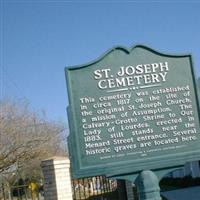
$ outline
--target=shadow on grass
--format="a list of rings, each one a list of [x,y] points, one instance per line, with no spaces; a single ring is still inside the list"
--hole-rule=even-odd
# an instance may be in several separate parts
[[[88,198],[87,200],[118,200],[118,191],[113,191],[115,192],[112,192],[104,194],[93,196]]]

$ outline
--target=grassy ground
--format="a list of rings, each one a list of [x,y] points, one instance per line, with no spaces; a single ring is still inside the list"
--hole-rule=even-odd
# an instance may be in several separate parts
[[[118,200],[118,193],[116,190],[115,192],[109,193],[103,195],[99,195],[87,198],[89,199],[87,200]],[[162,196],[162,200],[169,200],[167,199],[166,198]],[[137,200],[136,198],[135,200]]]

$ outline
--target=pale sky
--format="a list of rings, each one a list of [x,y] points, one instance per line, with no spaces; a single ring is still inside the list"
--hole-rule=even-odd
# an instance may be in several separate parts
[[[36,110],[45,110],[49,119],[56,120],[67,121],[66,108],[68,104],[64,68],[70,66],[84,64],[98,58],[106,51],[115,46],[123,46],[128,48],[138,44],[142,44],[162,53],[171,54],[192,54],[195,71],[196,76],[200,76],[200,1],[123,1],[99,1],[95,0],[91,1],[69,1],[23,0],[1,0],[0,5],[1,24],[0,29],[1,36],[0,41],[1,51],[0,56],[1,74],[0,72],[1,86],[0,98],[27,99],[30,103],[31,107]]]

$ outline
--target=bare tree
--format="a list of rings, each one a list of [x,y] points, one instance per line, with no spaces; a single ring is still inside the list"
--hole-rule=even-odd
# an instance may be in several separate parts
[[[38,166],[41,160],[55,155],[59,155],[64,153],[60,146],[61,141],[65,131],[64,124],[56,122],[48,121],[45,116],[42,116],[35,112],[31,112],[29,108],[29,104],[22,102],[15,103],[15,102],[4,100],[0,102],[0,172],[7,171],[11,172],[16,170],[19,166],[22,168],[33,167],[31,166],[37,165]]]

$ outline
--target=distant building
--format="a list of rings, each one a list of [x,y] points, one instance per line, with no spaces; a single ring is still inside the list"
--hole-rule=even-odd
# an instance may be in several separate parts
[[[182,168],[174,171],[169,174],[170,177],[177,178],[187,176],[192,176],[193,178],[200,177],[200,161],[196,161],[188,163]]]

